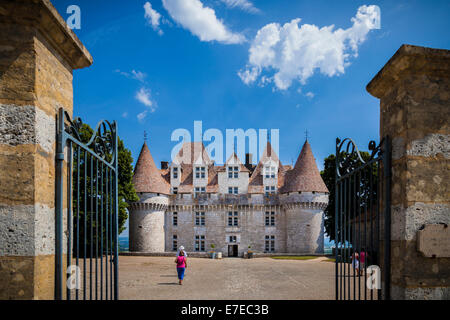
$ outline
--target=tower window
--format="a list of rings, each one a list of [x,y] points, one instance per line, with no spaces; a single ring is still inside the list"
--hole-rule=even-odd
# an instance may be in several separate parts
[[[173,217],[172,215],[173,222],[173,226],[177,226],[178,218],[177,212],[173,212]]]
[[[229,187],[228,189],[228,193],[231,194],[238,194],[238,187]]]
[[[173,170],[172,174],[173,178],[174,179],[178,179],[178,167],[173,167],[172,171]]]
[[[275,236],[273,235],[266,235],[265,238],[265,251],[268,252],[274,252],[275,250]]]
[[[195,238],[195,251],[205,251],[205,236],[203,235],[196,235]]]
[[[275,186],[265,186],[265,194],[267,195],[271,194],[275,194],[276,192]]]
[[[206,176],[206,168],[204,167],[195,167],[195,178],[197,179],[201,179],[199,178],[204,179]]]
[[[239,176],[239,166],[229,166],[228,169],[228,178],[238,178]]]
[[[275,226],[275,212],[271,211],[266,211],[265,214],[265,226]]]
[[[173,251],[177,251],[178,247],[177,249],[177,235],[173,235],[172,240],[172,249]]]
[[[228,211],[228,226],[238,226],[239,224],[238,216],[238,212],[236,211],[232,212],[231,210],[229,213]]]
[[[272,166],[266,166],[265,169],[265,178],[275,178],[276,176],[276,167]]]
[[[206,193],[206,188],[204,187],[195,187],[194,191],[195,189],[194,195],[196,195],[200,193]]]
[[[205,226],[205,212],[195,212],[195,225],[198,226]]]

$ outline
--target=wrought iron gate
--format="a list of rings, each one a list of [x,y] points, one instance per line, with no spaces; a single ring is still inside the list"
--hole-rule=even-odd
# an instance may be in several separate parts
[[[390,142],[389,137],[385,137],[377,147],[373,140],[369,144],[370,156],[365,159],[358,149],[354,141],[348,138],[341,141],[338,137],[336,141],[336,168],[335,191],[335,284],[337,300],[377,300],[390,298],[390,171]]]
[[[56,183],[56,259],[55,298],[59,300],[64,298],[77,300],[110,299],[118,299],[118,175],[117,126],[116,122],[100,121],[91,137],[86,137],[82,130],[83,123],[79,117],[72,121],[67,113],[61,108],[58,115],[57,126]],[[66,266],[63,260],[66,253]],[[64,270],[67,270],[67,277],[64,276]],[[67,292],[64,296],[64,287]]]

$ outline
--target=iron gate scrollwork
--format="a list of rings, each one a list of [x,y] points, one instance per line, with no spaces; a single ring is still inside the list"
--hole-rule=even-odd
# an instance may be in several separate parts
[[[348,138],[343,140],[336,138],[336,168],[335,191],[335,292],[337,300],[371,300],[390,299],[390,176],[390,142],[389,137],[385,137],[378,146],[373,140],[369,144],[370,155],[363,157],[353,140]]]
[[[64,286],[66,291],[65,299],[118,299],[118,150],[117,125],[116,121],[111,123],[105,120],[99,122],[90,138],[82,137],[82,128],[83,124],[80,118],[76,118],[72,121],[69,115],[61,108],[58,115],[57,126],[56,179],[56,261],[55,298],[59,300],[64,299]],[[66,267],[64,263],[64,254],[66,254]],[[64,270],[67,270],[67,277],[64,276]],[[63,210],[65,203],[67,210]]]

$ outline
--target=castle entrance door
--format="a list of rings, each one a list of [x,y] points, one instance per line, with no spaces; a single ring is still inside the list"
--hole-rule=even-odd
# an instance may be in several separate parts
[[[238,257],[238,245],[229,245],[228,248],[228,257]]]

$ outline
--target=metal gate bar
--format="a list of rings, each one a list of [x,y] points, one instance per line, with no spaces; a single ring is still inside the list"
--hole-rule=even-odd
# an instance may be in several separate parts
[[[374,141],[369,142],[369,149],[372,153],[368,159],[364,160],[353,140],[347,138],[342,141],[338,138],[336,142],[335,214],[335,294],[337,300],[359,300],[390,299],[390,155],[390,142],[389,137],[385,137],[377,147]],[[368,287],[367,283],[368,277],[367,271],[369,266],[375,266],[382,267],[384,285],[382,290],[378,287]],[[382,238],[384,242],[383,260],[381,260],[380,242]],[[384,232],[380,235],[380,218],[384,223]],[[380,212],[382,198],[384,211]],[[383,165],[383,177],[379,176]],[[364,264],[360,259],[364,255]]]
[[[82,141],[81,132],[83,124],[79,117],[72,121],[67,113],[61,108],[58,115],[57,128],[56,177],[56,254],[55,297],[58,301],[63,299],[64,285],[66,285],[66,298],[79,300],[108,299],[118,299],[118,149],[117,122],[100,121],[96,127],[94,132],[87,143]],[[64,172],[65,148],[67,148],[67,189],[64,191]],[[64,192],[67,197],[67,219],[66,230],[64,230]],[[67,256],[67,281],[65,281],[63,259],[64,252]],[[64,234],[67,234],[67,242],[64,241]]]

